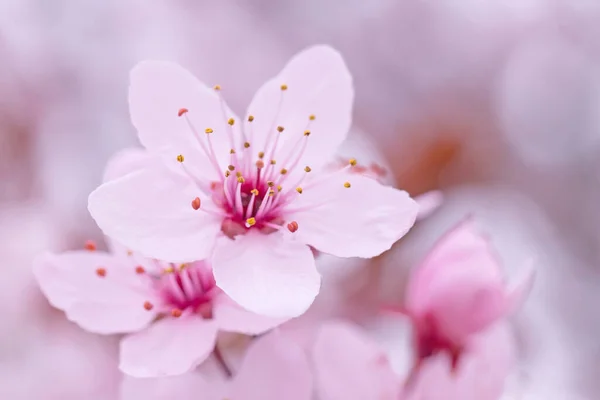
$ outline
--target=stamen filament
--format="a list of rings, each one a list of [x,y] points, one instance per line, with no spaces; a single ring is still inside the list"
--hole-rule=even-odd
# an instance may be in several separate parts
[[[258,191],[257,189],[253,189],[251,198],[246,209],[246,212],[244,218],[247,219],[251,217],[254,206],[255,201],[257,194],[258,196]]]
[[[210,160],[213,167],[219,175],[224,181],[224,176],[219,166],[210,138],[208,139],[209,147],[208,149],[201,139],[201,135],[197,131],[194,126],[191,122],[186,112],[183,116],[184,116],[185,120],[197,141],[207,157]]]

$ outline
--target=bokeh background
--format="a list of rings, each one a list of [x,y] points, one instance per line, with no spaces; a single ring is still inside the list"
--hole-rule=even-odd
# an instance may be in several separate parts
[[[307,0],[303,1],[105,0],[1,0],[0,13],[0,399],[115,399],[121,377],[116,367],[116,339],[85,334],[49,306],[38,291],[31,275],[31,260],[42,251],[80,248],[88,238],[102,242],[102,235],[87,212],[87,196],[100,182],[105,162],[116,150],[138,144],[127,109],[128,71],[142,59],[165,59],[179,62],[208,84],[221,84],[225,98],[235,111],[243,111],[261,83],[276,73],[293,54],[310,44],[327,43],[340,50],[354,75],[356,91],[353,135],[367,144],[356,147],[359,154],[367,146],[371,160],[387,169],[389,181],[415,195],[439,189],[445,198],[441,207],[415,227],[393,250],[359,269],[347,269],[374,284],[353,286],[355,294],[368,289],[389,300],[400,300],[407,271],[424,255],[438,236],[466,215],[473,214],[484,231],[490,235],[508,271],[517,271],[529,257],[535,257],[538,274],[536,285],[526,305],[513,324],[519,342],[520,366],[512,399],[600,400],[600,181],[600,0]]]

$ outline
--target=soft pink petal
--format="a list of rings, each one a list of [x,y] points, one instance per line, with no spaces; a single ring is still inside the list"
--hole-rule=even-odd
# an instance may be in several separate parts
[[[287,319],[269,317],[253,313],[244,309],[231,300],[224,293],[213,301],[214,306],[213,315],[218,324],[220,330],[230,332],[235,332],[250,335],[260,335],[272,329],[286,321]]]
[[[338,173],[313,185],[307,183],[306,188],[288,208],[287,219],[296,221],[300,228],[293,234],[296,240],[314,246],[317,250],[340,257],[362,257],[367,258],[376,256],[387,250],[413,226],[418,212],[418,205],[410,198],[406,192],[382,185],[373,179],[363,176]],[[352,184],[350,188],[343,187],[346,181]],[[298,212],[292,211],[300,208],[305,209]]]
[[[475,232],[471,220],[461,224],[444,237],[433,250],[411,279],[407,299],[407,308],[414,317],[429,315],[435,320],[436,326],[447,338],[459,341],[471,334],[480,331],[505,314],[507,305],[503,280],[500,273],[498,262],[492,253],[486,240]]]
[[[430,311],[434,316],[437,328],[448,338],[454,339],[459,341],[469,335],[480,331],[505,315],[506,305],[506,299],[503,286],[493,282],[479,281],[473,272],[442,283],[439,288],[432,288],[432,294],[430,298]]]
[[[89,211],[105,234],[110,237],[147,257],[176,262],[184,262],[205,258],[210,254],[217,234],[220,230],[220,218],[201,210],[194,210],[191,205],[193,198],[199,197],[210,207],[210,201],[184,176],[168,169],[158,162],[151,166],[100,186],[89,197]]]
[[[443,201],[443,193],[440,191],[430,191],[413,198],[419,204],[419,210],[417,219],[419,220],[423,219],[427,217],[437,210]]]
[[[264,84],[258,91],[248,109],[248,114],[255,116],[253,123],[246,122],[246,132],[253,132],[252,147],[258,151],[269,151],[265,144],[269,137],[274,138],[278,133],[275,128],[282,125],[286,130],[281,134],[277,158],[283,163],[282,167],[290,167],[286,160],[291,149],[298,149],[298,140],[304,140],[303,132],[309,128],[311,132],[305,152],[299,164],[302,168],[306,165],[316,168],[323,165],[331,160],[338,147],[346,137],[351,124],[353,93],[352,78],[340,54],[328,46],[321,45],[308,48],[295,56],[276,77]],[[287,84],[287,90],[281,91],[281,84]],[[309,115],[315,115],[315,120],[309,121]]]
[[[398,400],[400,395],[401,381],[394,373],[385,354],[377,345],[362,334],[352,324],[341,322],[331,322],[324,325],[317,336],[313,351],[313,360],[319,398],[326,399],[362,400],[366,399],[389,400]]]
[[[52,305],[65,311],[67,317],[85,329],[96,333],[109,334],[136,331],[142,329],[155,318],[155,314],[144,309],[143,304],[147,301],[158,303],[156,296],[135,272],[134,266],[106,253],[98,252],[77,251],[64,253],[59,255],[47,254],[39,257],[34,264],[34,273],[40,287]],[[102,268],[107,272],[103,278],[97,275],[97,268]]]
[[[167,317],[154,323],[146,330],[129,335],[122,339],[120,347],[120,369],[125,373],[138,378],[180,375],[190,371],[204,361],[213,350],[215,344],[218,326],[214,321],[206,320],[192,314],[176,318]]]
[[[104,172],[103,182],[106,182],[117,179],[130,173],[148,166],[152,162],[155,160],[152,154],[142,148],[127,148],[118,152],[110,158]]]
[[[229,149],[233,148],[230,143],[228,130],[232,130],[235,138],[241,138],[240,129],[241,121],[231,127],[226,123],[229,118],[239,119],[219,100],[216,90],[207,87],[185,69],[173,63],[157,61],[143,61],[133,68],[130,77],[129,103],[132,122],[137,129],[140,140],[145,147],[152,152],[159,153],[175,164],[177,154],[184,154],[186,164],[194,173],[213,179],[219,175],[197,141],[202,140],[206,145],[207,136],[204,132],[208,128],[212,128],[211,141],[221,166],[226,166],[229,159]],[[186,121],[187,116],[197,133],[196,136]],[[188,109],[187,113],[180,117],[178,113],[181,108]]]
[[[308,359],[300,347],[279,332],[274,332],[256,340],[248,349],[239,371],[232,385],[232,392],[230,396],[231,400],[312,400],[313,380]]]
[[[473,270],[483,279],[496,280],[501,280],[500,268],[497,260],[491,251],[488,241],[482,236],[477,233],[472,220],[468,219],[458,225],[443,236],[437,243],[425,259],[413,273],[407,288],[407,308],[422,308],[429,304],[429,298],[432,294],[431,286],[441,279],[452,279],[453,274],[458,271]]]
[[[312,303],[319,292],[321,279],[316,269],[314,258],[309,247],[301,243],[290,241],[278,234],[267,235],[251,230],[247,235],[238,236],[233,240],[223,237],[217,244],[212,261],[215,279],[218,286],[236,302],[251,312],[275,318],[295,317],[305,312]]]

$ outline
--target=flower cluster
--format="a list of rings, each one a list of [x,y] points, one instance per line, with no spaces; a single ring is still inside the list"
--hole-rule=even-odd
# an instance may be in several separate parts
[[[484,238],[478,235],[471,222],[462,223],[443,238],[412,276],[400,315],[413,330],[411,369],[401,372],[393,369],[384,351],[348,322],[326,321],[301,331],[285,322],[304,315],[321,290],[321,275],[315,260],[321,253],[344,258],[372,258],[382,254],[407,233],[417,220],[440,204],[436,192],[416,202],[405,192],[380,183],[381,167],[365,167],[354,158],[340,160],[337,152],[352,125],[353,80],[340,54],[327,46],[314,46],[296,55],[281,72],[259,89],[243,117],[236,115],[224,102],[225,87],[205,85],[181,67],[168,62],[144,61],[132,69],[129,96],[131,118],[144,149],[126,149],[108,163],[104,181],[89,197],[89,211],[106,236],[111,251],[102,252],[90,241],[83,250],[39,256],[33,268],[39,284],[49,301],[85,330],[102,334],[124,334],[120,343],[120,370],[135,379],[181,375],[198,383],[197,391],[207,390],[208,375],[197,378],[210,362],[219,365],[223,373],[211,383],[211,400],[227,397],[234,400],[311,399],[314,392],[319,399],[426,399],[433,374],[460,396],[454,382],[470,382],[486,337],[520,304],[531,282],[530,274],[513,289],[505,289],[501,271]],[[258,338],[250,343],[238,369],[226,360],[222,331]],[[507,358],[496,363],[499,378],[485,387],[486,393],[496,393],[510,363]]]

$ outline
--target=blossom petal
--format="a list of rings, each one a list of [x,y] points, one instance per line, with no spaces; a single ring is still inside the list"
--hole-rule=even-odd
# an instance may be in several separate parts
[[[195,315],[191,314],[176,318],[167,317],[151,325],[148,329],[128,336],[122,339],[120,347],[120,369],[125,373],[132,376],[141,378],[179,375],[190,371],[203,362],[210,354],[214,348],[218,328],[216,322],[209,320],[205,320]]]
[[[437,280],[450,276],[458,270],[475,269],[479,277],[494,280],[500,280],[501,276],[498,261],[490,250],[488,241],[476,232],[473,221],[470,217],[442,236],[429,254],[414,272],[407,288],[407,307],[413,309],[425,306],[429,302],[428,297],[432,295],[431,287]]]
[[[103,182],[106,182],[117,179],[130,173],[144,168],[154,161],[153,155],[147,151],[141,148],[125,148],[118,152],[110,158],[104,171]]]
[[[308,247],[300,243],[286,240],[279,234],[267,235],[251,230],[248,234],[236,237],[234,241],[224,237],[218,242],[212,260],[215,279],[218,286],[237,303],[251,312],[275,318],[295,317],[305,312],[312,303],[319,292],[321,279],[316,267],[312,252]]]
[[[300,347],[291,340],[287,339],[280,332],[274,332],[256,340],[248,349],[239,371],[232,385],[232,392],[229,398],[248,400],[308,400],[312,399],[313,380],[308,359]]]
[[[253,122],[246,122],[245,132],[252,132],[252,147],[257,151],[265,151],[269,158],[270,151],[267,142],[272,142],[277,134],[276,127],[283,126],[286,130],[280,134],[277,158],[284,158],[286,162],[282,167],[290,168],[288,156],[290,151],[299,149],[298,140],[308,139],[307,145],[299,164],[318,168],[331,160],[339,146],[347,136],[351,123],[353,96],[352,78],[340,54],[328,46],[319,45],[304,50],[291,59],[279,75],[264,84],[257,92],[248,110],[248,114],[255,117]],[[311,131],[310,137],[303,137],[306,129]],[[287,85],[287,90],[281,90],[281,85]],[[315,115],[315,120],[309,120],[309,115]]]
[[[190,204],[195,197],[200,197],[205,205],[210,203],[202,192],[193,185],[187,177],[170,170],[160,163],[155,163],[150,167],[127,175],[119,179],[103,184],[90,195],[88,208],[92,216],[106,235],[147,257],[176,262],[184,262],[206,258],[211,252],[221,222],[219,217],[201,210],[194,210]]]
[[[220,166],[227,166],[231,144],[228,137],[241,138],[239,124],[227,125],[228,118],[238,119],[220,99],[216,91],[207,87],[186,70],[174,63],[158,61],[143,61],[132,69],[130,76],[129,103],[132,122],[137,129],[140,141],[149,151],[163,155],[174,163],[178,154],[184,155],[187,165],[194,173],[209,179],[214,179],[218,176],[216,170],[203,150],[200,142],[207,146],[208,137],[204,129],[211,128],[214,132],[209,136]],[[179,116],[182,108],[188,111]],[[196,133],[188,125],[189,120]]]
[[[269,317],[253,313],[244,309],[231,300],[224,294],[214,299],[213,303],[214,307],[213,312],[214,318],[218,323],[220,331],[235,332],[250,335],[260,335],[272,329],[286,321],[287,319]]]
[[[146,286],[136,273],[133,265],[128,265],[121,260],[108,254],[100,252],[74,251],[58,255],[46,254],[39,257],[34,264],[34,273],[42,291],[52,305],[64,311],[69,320],[73,321],[86,330],[97,333],[107,334],[133,332],[144,328],[155,318],[155,314],[144,309],[145,301],[158,302],[150,287]],[[100,276],[98,271],[102,271],[104,276]]]
[[[443,332],[446,337],[460,341],[466,336],[481,330],[506,314],[507,304],[503,279],[500,274],[499,264],[492,253],[486,240],[475,232],[471,220],[461,224],[444,237],[419,268],[410,282],[408,288],[407,307],[413,316],[431,315],[435,320],[437,328]]]
[[[387,250],[413,226],[418,212],[418,204],[410,198],[406,192],[382,185],[373,179],[364,176],[343,174],[339,173],[308,186],[288,208],[285,212],[288,220],[295,220],[300,228],[293,234],[297,240],[310,245],[323,252],[340,257],[359,257],[368,258],[376,256]],[[343,187],[345,180],[351,184],[350,188]]]
[[[336,321],[323,325],[315,341],[313,352],[313,358],[319,398],[328,399],[360,400],[367,399],[387,399],[391,400],[400,398],[400,381],[393,371],[383,350],[379,349],[377,345],[369,340],[350,324]]]

